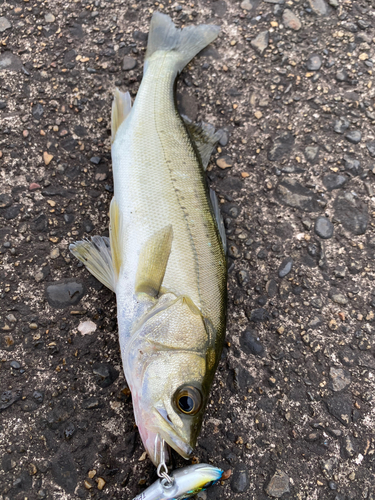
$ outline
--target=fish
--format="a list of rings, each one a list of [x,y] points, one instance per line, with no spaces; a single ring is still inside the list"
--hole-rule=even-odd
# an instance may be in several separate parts
[[[125,378],[131,392],[135,419],[143,444],[152,462],[157,466],[170,458],[170,447],[185,459],[190,457],[197,441],[215,372],[221,355],[226,325],[227,268],[225,231],[216,193],[208,187],[205,172],[210,156],[221,135],[209,124],[196,124],[181,116],[177,110],[175,94],[177,77],[192,58],[218,36],[220,28],[214,25],[202,25],[177,28],[168,15],[155,11],[151,20],[142,81],[133,104],[129,93],[115,89],[112,107],[112,156],[114,193],[109,210],[110,223],[109,237],[97,236],[72,243],[69,249],[96,278],[116,294],[119,341]]]
[[[223,470],[208,464],[197,464],[185,467],[173,472],[170,477],[170,482],[164,479],[160,479],[154,483],[132,500],[182,500],[187,499],[214,484],[218,482],[222,476]]]

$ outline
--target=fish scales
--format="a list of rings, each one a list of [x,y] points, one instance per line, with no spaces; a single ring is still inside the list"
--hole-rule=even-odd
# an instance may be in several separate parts
[[[216,264],[223,259],[222,245],[208,200],[206,183],[200,163],[190,138],[174,104],[174,90],[175,74],[173,56],[167,53],[150,62],[137,95],[129,120],[125,121],[118,131],[112,149],[115,196],[129,229],[124,231],[124,269],[128,269],[127,256],[137,254],[144,243],[155,231],[169,224],[173,226],[173,245],[164,279],[163,286],[174,293],[190,297],[196,306],[207,316],[213,318],[213,324],[217,328],[218,311],[222,302],[224,267]],[[119,290],[118,301],[122,300]]]

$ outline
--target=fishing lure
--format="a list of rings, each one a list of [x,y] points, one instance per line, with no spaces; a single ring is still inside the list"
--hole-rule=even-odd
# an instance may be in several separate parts
[[[207,464],[198,464],[185,467],[177,470],[168,475],[167,472],[162,472],[163,477],[159,479],[143,492],[132,500],[184,500],[189,498],[219,481],[223,474],[223,470]]]

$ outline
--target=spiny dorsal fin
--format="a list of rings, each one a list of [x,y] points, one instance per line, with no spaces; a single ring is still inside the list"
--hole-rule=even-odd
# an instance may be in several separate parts
[[[112,256],[113,268],[117,279],[120,273],[122,262],[122,254],[121,250],[123,233],[122,235],[122,217],[115,197],[113,197],[110,206],[110,244]]]
[[[112,104],[112,112],[111,123],[112,136],[111,138],[113,144],[117,131],[123,121],[124,121],[131,111],[132,106],[131,102],[131,98],[129,92],[125,93],[116,88],[114,94],[114,98]]]
[[[215,192],[211,187],[210,189],[210,197],[215,216],[222,241],[222,242],[225,254],[227,250],[227,247],[226,236],[224,224],[218,201],[217,196]]]
[[[208,164],[213,150],[216,145],[222,136],[223,132],[219,130],[215,132],[214,126],[205,122],[197,123],[192,122],[188,117],[183,115],[182,117],[187,128],[198,149],[201,159],[204,170],[206,170]]]
[[[87,240],[78,241],[70,245],[69,248],[73,255],[84,264],[89,271],[103,284],[111,290],[115,292],[117,279],[113,268],[109,238],[106,237],[94,236],[91,241]]]
[[[145,293],[153,297],[157,296],[159,292],[165,273],[172,245],[173,235],[172,225],[169,225],[157,232],[147,240],[140,253],[136,279],[135,291]]]

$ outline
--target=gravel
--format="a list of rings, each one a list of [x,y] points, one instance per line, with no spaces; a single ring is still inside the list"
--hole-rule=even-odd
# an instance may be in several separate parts
[[[191,120],[209,122],[224,133],[208,167],[208,183],[217,193],[228,238],[228,324],[222,358],[217,368],[194,458],[224,468],[227,479],[203,492],[200,500],[287,498],[317,498],[337,500],[370,499],[373,492],[375,357],[374,333],[375,296],[374,177],[375,162],[373,65],[375,58],[373,2],[322,1],[291,2],[250,0],[160,4],[145,2],[47,2],[3,2],[1,6],[0,192],[0,498],[10,499],[134,498],[155,480],[155,470],[143,449],[135,423],[130,393],[123,375],[118,341],[115,297],[70,256],[68,243],[98,234],[108,236],[108,207],[113,194],[110,129],[112,92],[115,87],[136,96],[142,76],[151,11],[159,8],[171,15],[178,26],[214,22],[222,27],[221,36],[183,71],[177,83],[177,105]],[[174,454],[174,467],[186,465],[186,461]]]

